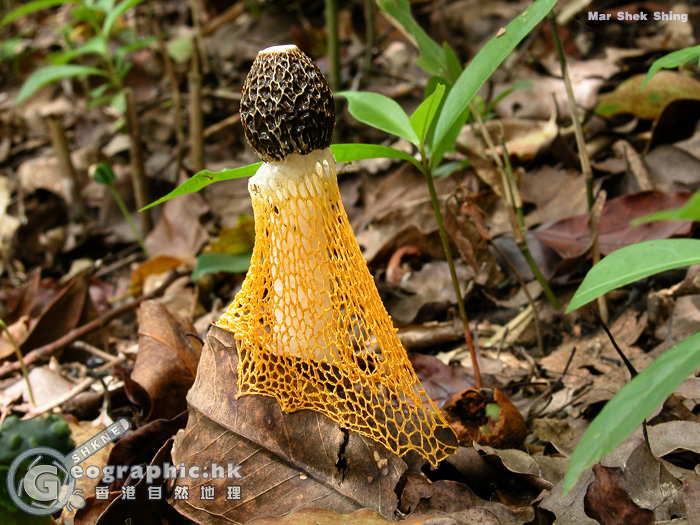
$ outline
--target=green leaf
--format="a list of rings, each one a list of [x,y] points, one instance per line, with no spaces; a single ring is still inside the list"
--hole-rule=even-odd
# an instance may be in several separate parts
[[[349,111],[352,116],[359,121],[396,136],[404,138],[418,147],[420,143],[406,114],[397,102],[379,93],[350,91],[343,91],[336,95],[347,98]]]
[[[653,62],[640,86],[640,89],[646,85],[655,73],[662,69],[670,69],[675,68],[686,62],[694,59],[700,57],[700,46],[695,46],[676,51],[668,54],[660,58]]]
[[[141,39],[137,40],[127,45],[119,47],[116,51],[115,54],[118,59],[123,60],[126,55],[131,52],[150,46],[156,42],[157,42],[157,38],[155,36],[151,36]]]
[[[52,55],[49,59],[52,64],[57,65],[65,64],[75,59],[76,57],[88,54],[96,54],[104,57],[108,52],[106,44],[102,38],[98,37],[93,37],[82,45],[74,49],[69,49]]]
[[[664,239],[646,241],[624,247],[611,253],[591,268],[573,297],[566,311],[568,313],[614,289],[634,282],[660,272],[700,263],[700,240],[692,239]]]
[[[501,101],[516,90],[528,88],[532,87],[532,84],[528,81],[519,81],[509,88],[500,93],[488,106],[483,113],[486,115],[490,114]]]
[[[232,169],[223,170],[219,172],[212,172],[208,170],[204,170],[199,172],[183,183],[165,196],[138,211],[143,211],[178,196],[199,191],[210,184],[220,181],[252,176],[262,164],[262,161],[257,163]]]
[[[451,149],[453,149],[460,132],[470,114],[470,109],[468,105],[452,124],[451,128],[448,129],[441,141],[434,146],[430,154],[430,164],[433,168],[433,169],[439,165],[445,153]],[[441,116],[444,112],[444,104],[443,108],[440,112]],[[433,142],[435,145],[435,137],[433,137]]]
[[[263,163],[257,163],[232,169],[223,170],[219,172],[213,172],[206,170],[199,172],[165,196],[138,211],[143,211],[178,196],[199,191],[210,184],[220,181],[253,176]],[[420,169],[420,163],[414,158],[408,154],[391,147],[369,144],[342,144],[330,146],[337,162],[348,162],[373,158],[395,158],[411,162]]]
[[[415,63],[431,75],[447,76],[448,69],[442,49],[422,28],[413,17],[411,10],[411,6],[408,0],[377,0],[377,4],[382,11],[397,22],[415,41],[420,53],[419,57]]]
[[[665,352],[621,389],[603,408],[599,414],[592,422],[577,445],[569,461],[563,484],[563,493],[568,492],[575,484],[581,473],[587,468],[611,452],[680,385],[682,381],[700,367],[700,331]]]
[[[700,189],[682,206],[666,210],[659,211],[637,219],[631,222],[632,226],[647,222],[665,220],[687,220],[700,222]]]
[[[444,94],[446,87],[442,84],[438,84],[433,92],[419,105],[410,118],[410,123],[418,138],[420,143],[424,143],[429,129],[432,123]]]
[[[221,272],[236,273],[244,273],[248,270],[252,253],[248,252],[240,255],[234,255],[222,253],[210,253],[202,254],[197,257],[191,278],[193,282],[198,280],[202,275]]]
[[[116,177],[111,167],[108,163],[104,162],[100,162],[93,171],[92,176],[95,181],[101,184],[106,185],[110,185],[115,181]]]
[[[120,115],[126,115],[126,94],[124,90],[118,92],[111,98],[110,102],[110,106]]]
[[[458,79],[463,70],[460,62],[452,47],[447,42],[443,42],[443,49],[447,70],[447,77],[450,84],[453,85]]]
[[[410,155],[404,152],[394,148],[386,146],[370,144],[338,144],[330,147],[337,162],[349,162],[374,158],[392,158],[407,161],[412,163],[419,169],[421,169],[420,162]]]
[[[29,14],[52,7],[69,3],[76,3],[71,0],[36,0],[31,2],[25,3],[4,16],[0,21],[0,26],[3,26],[17,19]]]
[[[108,36],[110,35],[113,27],[117,19],[129,9],[143,2],[143,0],[124,0],[116,6],[113,10],[109,11],[102,28],[103,35]]]
[[[22,86],[15,101],[15,105],[20,104],[35,92],[42,87],[58,80],[79,76],[95,75],[102,76],[108,76],[105,72],[99,69],[91,67],[76,65],[57,65],[55,66],[49,66],[39,69],[32,73]]]
[[[194,49],[194,45],[192,37],[186,36],[172,39],[167,42],[166,46],[168,54],[176,63],[181,64],[188,62],[192,55]]]
[[[473,97],[479,89],[518,44],[547,14],[555,4],[557,0],[537,0],[506,26],[505,32],[498,36],[493,37],[478,53],[462,73],[447,97],[436,126],[433,144],[435,149],[446,148],[444,142],[448,133],[459,120]]]

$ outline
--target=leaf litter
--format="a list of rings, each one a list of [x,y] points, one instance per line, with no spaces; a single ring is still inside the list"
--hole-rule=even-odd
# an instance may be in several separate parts
[[[547,305],[516,245],[502,197],[506,195],[488,149],[470,124],[445,159],[465,164],[436,183],[468,308],[481,347],[480,364],[485,382],[523,416],[523,440],[502,450],[465,436],[457,452],[433,470],[408,457],[395,457],[380,446],[310,411],[282,413],[273,398],[236,396],[236,357],[232,335],[209,327],[240,287],[241,275],[209,272],[191,283],[189,275],[200,253],[241,253],[251,247],[246,179],[225,182],[168,202],[155,215],[157,227],[146,237],[151,259],[144,258],[133,245],[133,234],[104,189],[87,178],[90,164],[107,157],[113,163],[120,194],[136,219],[127,134],[120,134],[113,115],[86,107],[79,82],[46,88],[19,111],[10,104],[22,80],[52,48],[63,46],[51,27],[66,18],[67,7],[26,17],[18,55],[0,62],[0,315],[24,352],[48,349],[29,371],[39,404],[71,393],[86,378],[100,376],[56,409],[106,423],[127,415],[134,430],[94,464],[207,463],[222,458],[242,464],[242,501],[195,499],[205,481],[186,478],[193,496],[190,502],[173,499],[173,482],[163,484],[165,499],[150,503],[144,480],[117,480],[104,503],[86,492],[87,506],[76,514],[76,524],[124,522],[126,519],[184,523],[700,523],[700,385],[693,374],[659,407],[647,424],[648,445],[640,429],[597,465],[586,471],[567,495],[560,492],[568,458],[590,421],[630,377],[608,339],[585,308],[566,316]],[[562,5],[577,25],[560,26],[578,105],[586,111],[586,140],[593,156],[594,192],[607,194],[598,226],[601,253],[647,239],[697,236],[694,223],[670,221],[631,226],[630,219],[682,204],[699,188],[698,71],[694,64],[660,73],[641,91],[636,88],[653,59],[672,49],[698,45],[692,24],[589,22],[586,10],[603,10],[600,3]],[[474,394],[473,369],[461,339],[451,284],[422,175],[410,164],[384,160],[359,161],[339,170],[342,199],[388,311],[428,394],[448,414],[463,397]],[[510,154],[523,201],[528,246],[563,304],[591,264],[586,194],[549,29],[538,29],[478,95],[487,103],[514,87],[493,109],[486,124]],[[310,29],[323,26],[323,12],[307,5],[294,11],[280,5],[256,13],[203,0],[200,21],[209,69],[205,73],[201,107],[208,169],[230,168],[254,162],[237,122],[224,119],[237,113],[240,87],[257,49],[293,40],[327,69],[319,34]],[[675,343],[700,329],[697,268],[668,272],[609,293],[610,332],[638,371]],[[413,44],[380,13],[373,20],[381,37],[372,48],[370,75],[360,66],[367,45],[361,8],[342,5],[340,27],[345,85],[387,94],[410,112],[419,104],[427,78],[416,65]],[[137,94],[142,137],[152,195],[168,193],[177,180],[193,174],[188,160],[178,160],[171,87],[154,47],[134,57],[135,69],[124,80]],[[432,2],[413,10],[435,40],[452,43],[465,62],[520,10],[515,2],[448,3],[444,12]],[[70,222],[71,196],[66,194],[42,114],[59,111],[92,222]],[[6,414],[32,414],[24,383],[14,368],[14,347],[5,333],[0,338],[0,408]],[[176,38],[197,34],[184,3],[165,3],[153,13]],[[340,111],[337,125],[344,142],[386,143],[386,135],[359,126]],[[609,13],[672,10],[700,16],[694,4],[641,3],[617,7]],[[498,427],[500,413],[484,403],[473,427],[478,435]],[[177,88],[186,90],[191,48],[173,66]],[[122,485],[137,485],[138,512],[120,499]],[[537,348],[531,302],[535,300],[544,344]],[[226,482],[215,479],[217,496],[226,493]],[[126,25],[146,17],[139,9]],[[455,416],[455,427],[464,428],[466,418]]]

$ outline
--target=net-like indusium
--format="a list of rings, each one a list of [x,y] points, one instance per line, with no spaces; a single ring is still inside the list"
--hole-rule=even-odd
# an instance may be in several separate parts
[[[305,155],[291,154],[282,162],[264,163],[249,183],[255,221],[256,238],[250,268],[239,293],[217,325],[235,334],[239,353],[239,394],[260,394],[276,397],[284,411],[311,409],[324,414],[341,425],[373,439],[399,455],[415,450],[434,465],[455,451],[454,434],[438,409],[424,391],[398,338],[356,241],[340,198],[336,177],[336,161],[327,147]]]

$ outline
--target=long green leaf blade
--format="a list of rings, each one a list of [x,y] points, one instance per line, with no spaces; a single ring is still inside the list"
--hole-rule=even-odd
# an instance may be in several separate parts
[[[217,172],[212,172],[208,170],[204,170],[199,172],[169,193],[163,197],[138,211],[143,211],[178,196],[196,192],[215,182],[252,176],[262,164],[262,162],[257,163],[232,169],[228,169]]]
[[[659,211],[634,220],[631,224],[635,225],[647,222],[665,220],[687,220],[700,222],[700,190],[696,191],[689,200],[682,206],[675,208]]]
[[[419,146],[419,141],[410,123],[409,118],[397,102],[379,93],[347,91],[336,94],[348,99],[348,110],[353,117],[361,122],[383,131],[410,141],[414,145]]]
[[[680,385],[682,381],[700,367],[700,331],[668,350],[622,388],[604,407],[585,432],[570,458],[563,484],[564,493],[571,489],[582,472],[594,463],[600,460],[613,450]]]
[[[665,239],[646,241],[624,247],[610,254],[603,259],[590,270],[574,295],[566,311],[568,313],[612,290],[660,272],[700,263],[700,240],[692,239]]]
[[[380,9],[397,23],[397,28],[403,32],[408,32],[410,38],[414,39],[416,47],[418,47],[420,54],[415,63],[431,75],[437,75],[446,76],[448,72],[448,66],[445,61],[445,57],[442,49],[423,29],[416,21],[413,16],[411,10],[411,3],[407,0],[376,0]]]
[[[331,149],[337,162],[348,162],[376,158],[393,158],[411,162],[420,169],[420,163],[412,156],[404,152],[394,148],[386,146],[370,144],[339,144],[337,145],[332,145]]]
[[[700,46],[694,46],[670,53],[660,58],[653,62],[640,86],[640,89],[646,85],[656,72],[662,69],[670,69],[675,68],[686,62],[694,59],[700,57]]]
[[[51,64],[58,65],[66,64],[72,61],[77,57],[82,55],[91,54],[106,55],[108,52],[106,44],[102,38],[98,37],[93,37],[82,45],[74,49],[69,49],[50,56]]]
[[[102,30],[103,35],[109,36],[112,30],[113,26],[117,19],[129,9],[143,2],[143,0],[124,0],[116,6],[113,10],[109,12],[105,19]]]
[[[138,211],[143,211],[178,196],[199,191],[212,183],[225,180],[248,177],[254,175],[263,162],[257,163],[232,169],[228,169],[217,172],[206,170],[199,172],[169,193]],[[373,158],[393,158],[408,161],[420,168],[418,161],[408,154],[391,147],[369,144],[341,144],[330,146],[337,162],[348,162]]]
[[[192,282],[196,281],[203,275],[211,273],[225,272],[232,273],[243,273],[248,270],[252,253],[247,251],[246,253],[233,255],[224,253],[210,253],[202,254],[197,257],[196,263],[191,276]]]
[[[442,84],[438,84],[432,94],[427,97],[416,109],[410,118],[410,123],[418,138],[422,144],[425,140],[426,136],[436,114],[445,91],[445,86]]]
[[[79,76],[88,75],[108,76],[105,72],[99,69],[91,67],[76,65],[58,65],[54,66],[49,66],[39,69],[30,75],[22,86],[15,101],[15,105],[20,104],[35,92],[42,87],[58,80]]]
[[[448,95],[437,123],[433,143],[434,149],[439,149],[448,132],[456,123],[478,90],[525,36],[543,19],[556,3],[556,0],[538,0],[506,26],[504,33],[491,39],[478,53],[462,73]]]
[[[37,0],[26,3],[15,9],[0,19],[0,26],[3,26],[15,20],[24,16],[44,9],[69,3],[76,3],[71,0]]]

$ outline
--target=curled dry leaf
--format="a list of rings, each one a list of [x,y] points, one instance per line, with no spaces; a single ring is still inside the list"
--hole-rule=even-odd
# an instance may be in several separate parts
[[[220,497],[206,505],[184,501],[172,502],[179,512],[199,523],[244,523],[254,518],[284,515],[305,508],[322,508],[345,514],[364,508],[373,509],[387,519],[394,519],[398,501],[395,489],[407,466],[403,460],[373,441],[353,432],[341,429],[339,425],[321,414],[310,410],[283,414],[277,401],[268,396],[248,395],[238,397],[237,375],[238,361],[234,335],[212,326],[203,350],[196,381],[188,395],[190,417],[187,428],[176,435],[172,455],[173,462],[209,466],[213,459],[221,463],[222,459],[241,466],[240,472],[245,478],[243,500],[230,502]],[[214,485],[217,493],[225,493],[226,479],[210,479],[205,482]],[[192,493],[206,480],[186,479]]]
[[[650,510],[641,508],[633,502],[626,490],[621,469],[604,467],[600,465],[593,465],[593,472],[596,480],[589,485],[584,499],[585,513],[600,523],[608,525],[651,525],[655,522],[654,513]]]
[[[139,326],[139,349],[132,374],[131,379],[143,388],[148,394],[150,407],[147,411],[146,420],[171,419],[186,409],[185,396],[195,378],[201,349],[201,345],[197,339],[189,334],[197,333],[190,322],[178,319],[157,301],[145,301],[140,307],[138,316]]]
[[[448,421],[457,434],[460,445],[470,445],[473,441],[496,448],[518,448],[522,447],[526,433],[526,424],[523,417],[504,393],[500,389],[489,387],[471,388],[453,395],[442,408]]]

